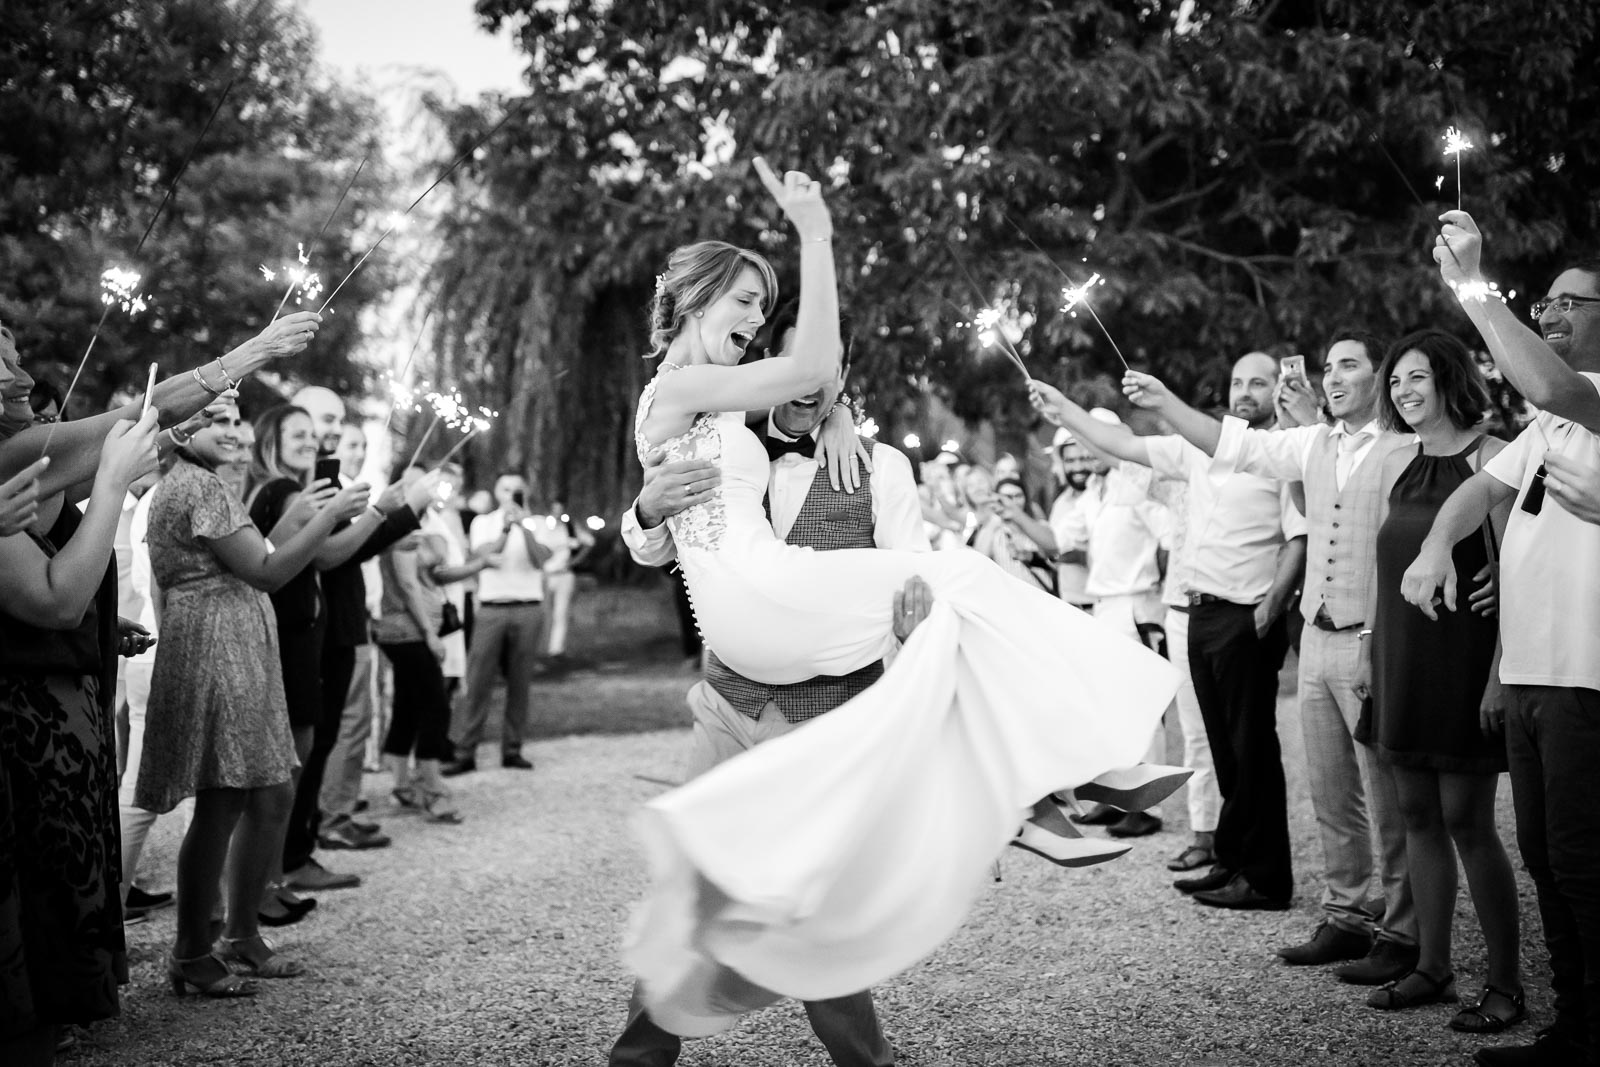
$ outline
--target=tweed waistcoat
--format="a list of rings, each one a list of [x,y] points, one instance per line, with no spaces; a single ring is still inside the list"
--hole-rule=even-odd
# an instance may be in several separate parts
[[[1345,628],[1371,621],[1365,618],[1374,586],[1376,571],[1375,554],[1381,491],[1381,475],[1385,458],[1395,450],[1413,446],[1411,437],[1387,432],[1381,434],[1341,491],[1337,488],[1336,468],[1340,438],[1325,430],[1318,438],[1306,467],[1305,490],[1308,529],[1306,574],[1301,605],[1304,618],[1310,622],[1323,607],[1336,627]]]
[[[788,722],[799,723],[829,711],[872,686],[883,674],[882,663],[875,663],[844,676],[819,676],[806,681],[785,685],[766,685],[738,675],[711,653],[707,657],[705,680],[740,713],[755,720],[769,701],[775,703]],[[817,473],[785,542],[822,551],[875,547],[870,475],[863,467],[861,487],[853,495],[832,489],[826,467],[820,464]],[[771,624],[781,626],[782,619],[774,619]]]

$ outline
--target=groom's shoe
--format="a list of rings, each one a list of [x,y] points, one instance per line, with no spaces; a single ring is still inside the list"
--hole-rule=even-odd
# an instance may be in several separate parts
[[[1213,891],[1221,889],[1229,884],[1235,877],[1235,872],[1215,863],[1208,871],[1201,875],[1175,879],[1172,884],[1177,889],[1186,893]]]
[[[1131,850],[1131,845],[1118,844],[1101,838],[1067,837],[1050,832],[1029,821],[1024,821],[1010,844],[1031,852],[1064,867],[1083,867],[1116,859]]]
[[[1077,812],[1069,816],[1071,822],[1081,825],[1109,825],[1121,820],[1122,813],[1117,809],[1105,804],[1098,804],[1086,812]]]
[[[1213,907],[1234,910],[1259,910],[1278,911],[1287,910],[1290,906],[1290,899],[1269,897],[1253,888],[1242,874],[1236,876],[1226,885],[1218,889],[1197,891],[1192,895],[1194,900],[1201,904]]]
[[[1183,785],[1193,773],[1191,768],[1146,764],[1141,764],[1134,767],[1111,770],[1071,791],[1078,800],[1100,803],[1128,812],[1137,812],[1153,808]]]

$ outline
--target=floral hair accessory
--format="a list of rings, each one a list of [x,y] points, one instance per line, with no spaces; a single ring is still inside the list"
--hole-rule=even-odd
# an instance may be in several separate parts
[[[662,296],[666,289],[666,276],[663,272],[655,276],[655,287],[654,291],[656,296]]]

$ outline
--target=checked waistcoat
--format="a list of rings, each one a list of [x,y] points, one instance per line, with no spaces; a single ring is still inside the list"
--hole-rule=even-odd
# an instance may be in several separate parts
[[[844,676],[819,676],[800,683],[772,685],[756,682],[732,671],[712,653],[708,653],[705,680],[739,712],[755,720],[769,701],[775,703],[787,721],[796,724],[830,711],[874,684],[883,674],[882,663],[875,663]],[[871,474],[862,468],[860,487],[854,495],[832,489],[826,467],[819,463],[815,479],[785,541],[789,544],[822,551],[876,547],[871,500]],[[773,625],[783,625],[780,618]]]

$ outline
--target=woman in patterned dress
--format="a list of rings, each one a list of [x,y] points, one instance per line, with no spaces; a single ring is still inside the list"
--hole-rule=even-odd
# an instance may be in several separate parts
[[[267,594],[304,568],[335,524],[339,495],[330,487],[300,495],[294,506],[305,524],[273,552],[214,468],[234,458],[221,430],[208,427],[195,433],[155,492],[147,536],[162,634],[152,677],[144,749],[136,791],[137,805],[158,813],[169,811],[184,797],[195,796],[194,816],[178,860],[178,930],[168,968],[175,993],[193,988],[213,997],[249,995],[254,986],[231,975],[228,966],[262,977],[288,977],[302,972],[299,964],[276,955],[258,932],[258,910],[292,794],[290,776],[296,760],[285,707],[274,614]],[[231,838],[235,849],[228,871],[226,923],[219,951],[213,952],[211,922]]]

